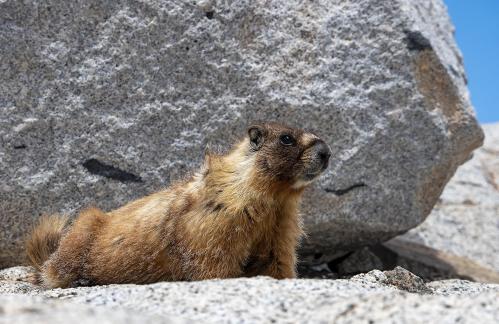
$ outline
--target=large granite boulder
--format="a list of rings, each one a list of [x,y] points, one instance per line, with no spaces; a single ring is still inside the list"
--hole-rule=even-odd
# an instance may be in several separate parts
[[[303,213],[309,239],[303,242],[302,254],[319,260],[362,245],[388,239],[421,223],[431,210],[449,178],[483,140],[469,101],[461,56],[453,38],[453,29],[441,0],[347,1],[191,1],[107,1],[18,1],[0,1],[0,208],[0,267],[21,263],[22,237],[41,214],[57,212],[73,213],[90,203],[107,210],[166,186],[199,164],[206,144],[226,146],[241,134],[250,120],[277,120],[316,131],[328,141],[334,154],[327,174],[305,195]]]
[[[400,239],[405,241],[420,244],[438,250],[464,257],[475,261],[499,273],[499,123],[483,125],[485,136],[484,146],[475,152],[474,157],[460,168],[445,189],[431,214],[423,224],[403,235]]]
[[[419,278],[401,268],[392,271],[382,272],[377,270],[348,279],[328,280],[310,279],[276,280],[266,277],[190,282],[167,282],[148,285],[116,285],[65,289],[41,290],[29,284],[21,282],[2,280],[3,272],[21,272],[15,269],[0,270],[0,323],[66,323],[74,321],[80,323],[190,323],[194,322],[213,323],[389,323],[497,323],[499,319],[499,285],[474,283],[460,280],[437,281],[426,284]]]

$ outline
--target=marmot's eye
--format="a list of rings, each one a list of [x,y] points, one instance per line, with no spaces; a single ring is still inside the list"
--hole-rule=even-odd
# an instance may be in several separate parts
[[[280,135],[280,140],[281,144],[288,146],[294,145],[296,142],[294,138],[290,135],[282,135],[281,137]]]

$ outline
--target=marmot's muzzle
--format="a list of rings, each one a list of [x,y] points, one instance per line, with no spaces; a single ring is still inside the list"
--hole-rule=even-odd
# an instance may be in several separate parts
[[[306,180],[311,180],[316,177],[326,169],[327,169],[329,163],[329,159],[331,155],[331,152],[327,144],[326,144],[322,140],[318,141],[309,149],[310,151],[308,155],[310,157],[310,161],[306,169],[305,176]]]
[[[313,146],[314,154],[319,161],[321,162],[322,166],[322,171],[326,169],[328,165],[330,156],[331,156],[331,152],[328,146],[323,141],[319,141]]]

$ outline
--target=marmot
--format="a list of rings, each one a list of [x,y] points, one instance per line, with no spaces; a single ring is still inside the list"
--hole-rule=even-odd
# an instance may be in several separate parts
[[[207,152],[202,168],[188,179],[174,184],[169,188],[129,203],[118,209],[106,213],[96,208],[89,208],[81,212],[71,226],[66,217],[54,215],[42,218],[27,240],[27,254],[31,264],[37,269],[38,283],[47,288],[123,283],[141,284],[162,281],[175,281],[265,275],[280,279],[296,277],[296,249],[302,232],[298,209],[300,197],[304,189],[327,168],[330,155],[329,145],[312,133],[276,123],[255,123],[248,127],[247,135],[224,156]]]

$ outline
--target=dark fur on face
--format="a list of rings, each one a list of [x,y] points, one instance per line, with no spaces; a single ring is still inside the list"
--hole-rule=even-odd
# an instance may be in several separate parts
[[[265,178],[280,182],[285,182],[291,185],[301,182],[307,184],[313,180],[318,176],[327,168],[330,155],[330,150],[326,143],[314,134],[303,130],[276,123],[271,122],[269,123],[254,123],[248,129],[248,134],[250,142],[250,153],[256,155],[256,166],[258,170]]]

